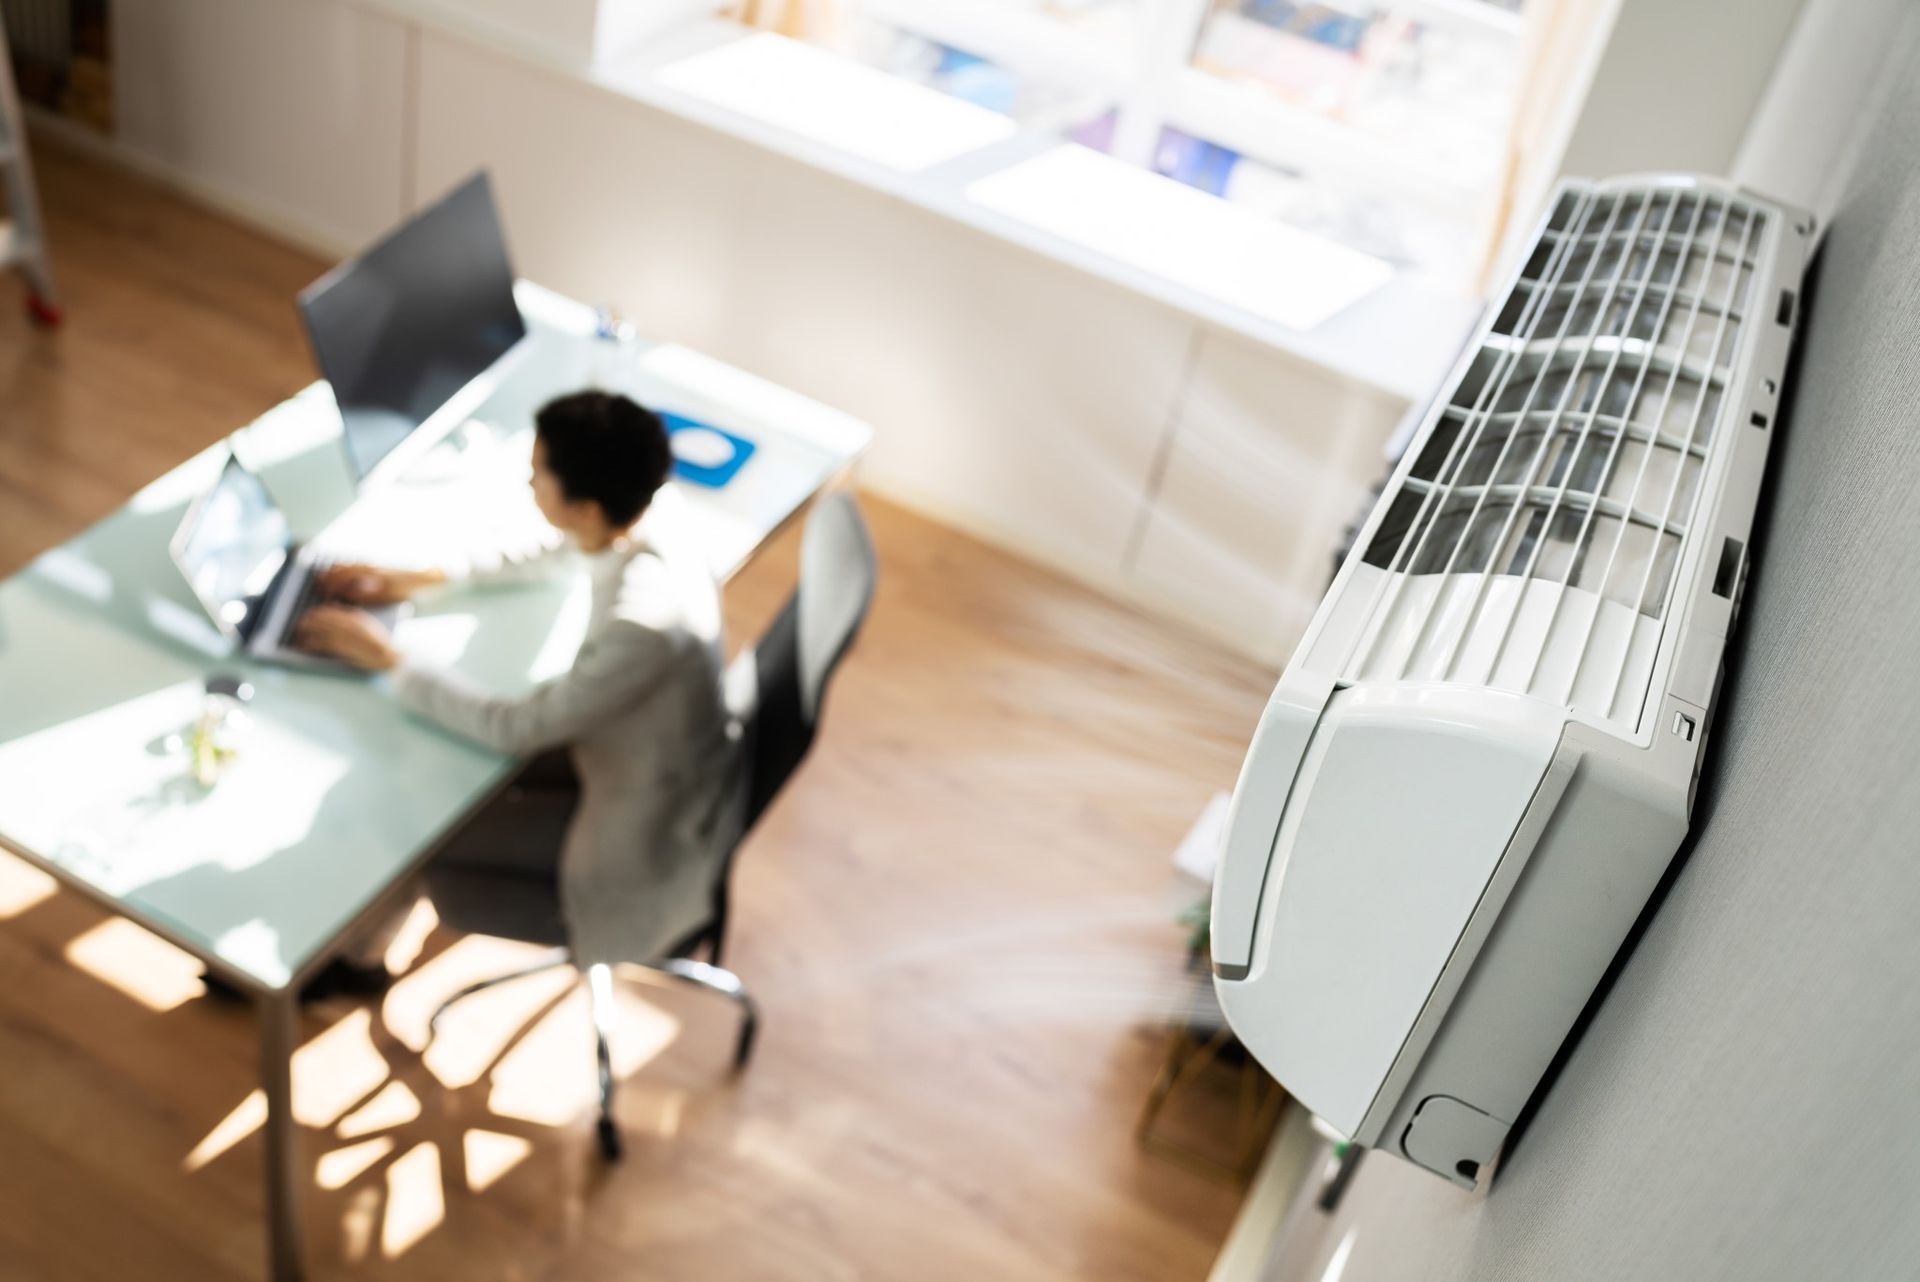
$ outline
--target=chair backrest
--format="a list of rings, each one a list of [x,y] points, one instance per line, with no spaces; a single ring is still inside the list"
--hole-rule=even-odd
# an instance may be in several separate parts
[[[754,647],[734,660],[728,682],[735,695],[742,736],[744,794],[740,833],[748,832],[798,768],[812,746],[828,686],[868,615],[877,579],[877,561],[868,528],[851,493],[837,492],[818,500],[804,530],[798,588]]]

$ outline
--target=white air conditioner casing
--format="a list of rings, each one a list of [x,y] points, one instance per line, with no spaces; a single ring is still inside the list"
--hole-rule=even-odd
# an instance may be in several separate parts
[[[1710,179],[1664,176],[1563,184],[1522,264],[1429,409],[1263,713],[1235,791],[1213,897],[1211,940],[1217,994],[1237,1036],[1296,1099],[1344,1134],[1471,1187],[1490,1163],[1682,842],[1735,608],[1813,231],[1810,216]]]

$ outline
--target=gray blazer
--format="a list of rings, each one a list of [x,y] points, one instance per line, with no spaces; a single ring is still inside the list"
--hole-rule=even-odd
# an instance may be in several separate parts
[[[392,681],[397,699],[414,712],[496,751],[525,757],[555,747],[569,748],[583,792],[564,840],[560,863],[561,903],[577,964],[653,960],[708,919],[713,879],[729,845],[735,753],[721,687],[724,659],[719,594],[700,547],[686,536],[669,492],[645,516],[629,541],[591,556],[548,548],[532,555],[501,554],[469,567],[448,567],[452,578],[496,581],[558,572],[584,562],[593,582],[589,627],[570,671],[519,696],[501,696],[478,689],[457,674],[402,662]]]

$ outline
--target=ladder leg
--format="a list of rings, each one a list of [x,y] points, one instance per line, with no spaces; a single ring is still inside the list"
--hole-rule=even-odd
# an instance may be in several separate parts
[[[0,173],[7,195],[7,220],[11,223],[10,234],[0,236],[0,242],[10,246],[7,256],[22,275],[29,287],[28,314],[39,324],[51,327],[61,320],[41,217],[41,211],[4,29],[0,25]]]

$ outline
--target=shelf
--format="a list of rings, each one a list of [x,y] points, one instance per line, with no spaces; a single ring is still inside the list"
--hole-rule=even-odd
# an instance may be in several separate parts
[[[983,58],[1023,77],[1062,82],[1075,89],[1116,96],[1125,90],[1132,71],[1127,50],[1116,48],[1065,21],[1036,10],[984,0],[860,0],[859,14],[943,45]]]
[[[1362,189],[1391,192],[1434,211],[1457,217],[1474,217],[1486,198],[1487,182],[1476,176],[1466,176],[1313,112],[1284,103],[1252,85],[1239,84],[1198,68],[1185,68],[1169,84],[1163,118],[1172,127],[1279,168],[1300,171],[1312,177],[1336,176]]]

